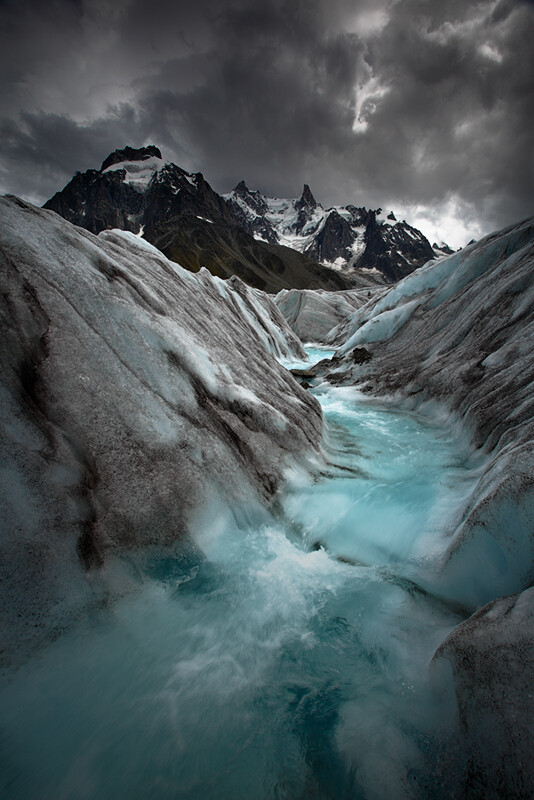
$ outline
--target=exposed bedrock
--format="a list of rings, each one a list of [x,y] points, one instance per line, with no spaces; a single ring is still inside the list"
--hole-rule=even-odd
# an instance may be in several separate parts
[[[323,429],[319,405],[270,354],[303,357],[301,346],[274,304],[263,293],[245,286],[238,278],[225,282],[204,271],[194,276],[130,233],[110,231],[97,236],[75,227],[52,212],[40,210],[14,198],[0,199],[1,220],[2,335],[0,395],[2,406],[1,536],[2,638],[8,657],[61,627],[93,597],[90,578],[112,556],[140,545],[165,544],[187,534],[204,508],[237,504],[264,506],[276,490],[288,465],[317,448]]]

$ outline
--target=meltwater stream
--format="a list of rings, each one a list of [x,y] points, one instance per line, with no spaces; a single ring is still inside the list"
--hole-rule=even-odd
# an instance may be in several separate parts
[[[171,553],[150,555],[139,565],[139,590],[87,617],[5,681],[0,690],[0,796],[6,800],[240,800],[385,800],[450,797],[454,782],[456,710],[450,676],[444,664],[429,665],[436,647],[462,616],[410,580],[411,566],[440,548],[449,521],[469,491],[472,479],[467,458],[448,431],[365,400],[347,389],[317,390],[328,424],[328,446],[333,465],[322,476],[297,476],[281,499],[278,518],[246,528],[219,523],[199,532],[199,542],[180,545]],[[312,359],[328,354],[311,350]]]

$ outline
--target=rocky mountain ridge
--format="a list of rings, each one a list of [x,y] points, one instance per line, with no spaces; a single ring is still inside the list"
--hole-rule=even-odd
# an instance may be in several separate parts
[[[322,263],[347,275],[377,275],[382,281],[390,283],[400,279],[433,258],[452,251],[445,245],[433,247],[422,233],[404,221],[398,221],[392,211],[386,216],[381,209],[372,210],[352,205],[325,208],[316,201],[308,185],[304,185],[302,195],[297,199],[268,198],[256,190],[250,190],[242,180],[231,193],[223,196],[234,215],[254,238],[271,243],[285,244]]]
[[[242,180],[231,193],[223,196],[214,191],[201,173],[189,173],[174,163],[166,163],[155,145],[139,148],[127,147],[116,150],[105,158],[100,168],[76,173],[67,186],[45,203],[44,208],[55,211],[71,222],[97,234],[102,230],[117,228],[139,234],[173,260],[195,273],[204,266],[218,277],[226,278],[235,274],[251,286],[273,292],[291,288],[335,290],[394,282],[430,260],[448,253],[447,245],[432,246],[421,232],[390,214],[386,218],[381,211],[348,205],[324,209],[315,199],[309,186],[305,185],[300,198],[293,200],[269,198],[257,191],[251,191]]]
[[[226,278],[236,275],[253,287],[275,292],[286,287],[334,289],[348,288],[351,282],[335,271],[326,268],[304,254],[280,245],[256,240],[246,232],[223,198],[213,190],[201,173],[189,173],[173,163],[165,163],[157,147],[149,146],[136,149],[128,147],[110,154],[99,168],[76,174],[67,186],[44,204],[44,208],[54,211],[69,221],[96,234],[103,230],[117,228],[138,234],[162,251],[167,257],[194,273],[205,267],[217,277]]]

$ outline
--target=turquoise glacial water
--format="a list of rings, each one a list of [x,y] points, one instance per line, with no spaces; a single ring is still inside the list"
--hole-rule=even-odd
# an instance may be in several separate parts
[[[295,474],[280,499],[278,516],[260,523],[215,522],[197,538],[164,553],[152,552],[135,564],[139,590],[87,616],[4,682],[0,690],[0,796],[6,800],[227,800],[382,800],[451,798],[456,760],[456,706],[447,664],[430,664],[434,651],[462,615],[411,580],[444,547],[453,515],[473,485],[468,456],[448,430],[360,397],[353,389],[317,389],[327,422],[328,467],[316,476]]]

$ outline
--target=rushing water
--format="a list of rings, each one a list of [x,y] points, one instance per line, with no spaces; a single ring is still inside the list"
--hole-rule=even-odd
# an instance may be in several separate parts
[[[269,800],[438,798],[451,796],[456,704],[445,664],[429,665],[436,647],[461,617],[410,579],[414,565],[441,547],[449,519],[471,486],[466,457],[447,430],[365,400],[348,389],[316,390],[328,422],[328,450],[332,464],[322,476],[297,475],[281,499],[278,518],[247,528],[227,524],[166,554],[152,554],[137,566],[140,589],[83,620],[10,678],[1,690],[0,793],[5,800],[149,800]],[[310,350],[313,360],[330,353]]]

